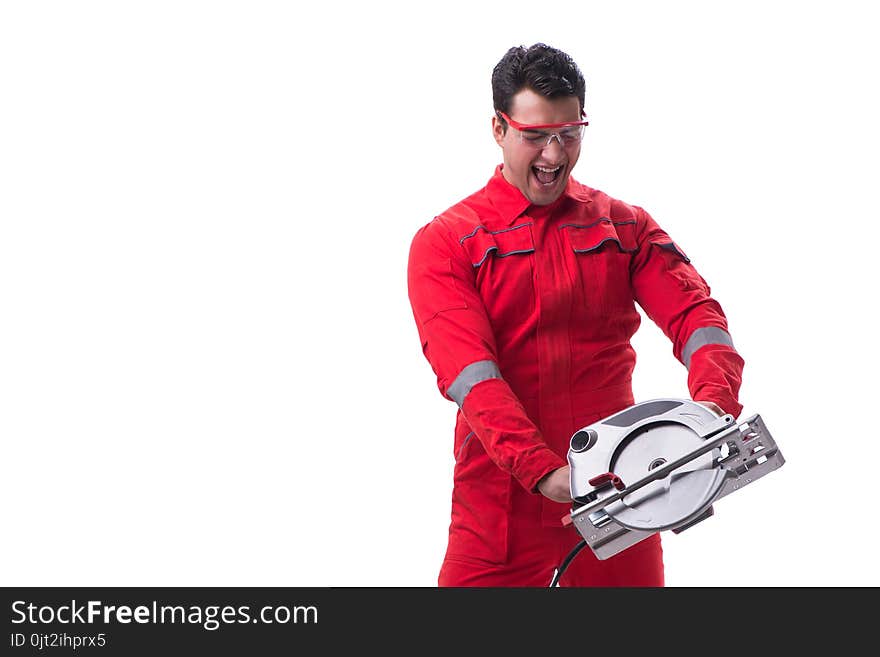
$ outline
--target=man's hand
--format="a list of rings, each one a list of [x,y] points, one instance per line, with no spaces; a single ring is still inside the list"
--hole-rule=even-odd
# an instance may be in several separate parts
[[[713,402],[709,401],[697,400],[693,400],[706,407],[715,413],[720,417],[726,414],[718,405]]]
[[[566,465],[548,474],[539,481],[537,487],[539,492],[549,499],[558,502],[571,502],[570,475],[570,467]]]

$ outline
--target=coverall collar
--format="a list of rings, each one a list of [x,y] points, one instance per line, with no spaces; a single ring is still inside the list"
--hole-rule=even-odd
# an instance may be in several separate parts
[[[532,206],[529,201],[518,188],[507,181],[502,174],[503,163],[496,167],[494,174],[488,183],[486,189],[490,201],[498,212],[501,218],[507,225],[511,225]],[[582,202],[592,202],[589,188],[569,177],[565,190],[559,198],[567,197]],[[555,207],[559,203],[558,199],[551,205]],[[536,208],[548,206],[533,206]]]

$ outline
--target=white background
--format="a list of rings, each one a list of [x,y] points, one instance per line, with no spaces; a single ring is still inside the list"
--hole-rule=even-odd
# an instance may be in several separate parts
[[[716,517],[664,541],[668,585],[880,585],[877,551],[877,300],[878,49],[870,2],[454,2],[436,3],[152,2],[6,2],[0,15],[0,585],[433,586],[444,550],[449,517],[454,405],[441,397],[420,348],[406,293],[405,272],[409,242],[420,225],[485,183],[501,156],[490,135],[490,70],[510,46],[544,41],[571,53],[585,74],[590,125],[575,178],[648,210],[690,256],[726,310],[736,346],[746,359],[743,417],[760,412],[788,461],[783,468],[716,504]],[[636,399],[686,395],[686,374],[659,330],[647,320],[637,335]]]

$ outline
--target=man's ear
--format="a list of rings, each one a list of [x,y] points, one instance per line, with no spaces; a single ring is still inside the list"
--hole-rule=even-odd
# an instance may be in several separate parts
[[[505,132],[505,126],[503,122],[500,117],[496,114],[492,118],[492,132],[496,142],[501,147]]]

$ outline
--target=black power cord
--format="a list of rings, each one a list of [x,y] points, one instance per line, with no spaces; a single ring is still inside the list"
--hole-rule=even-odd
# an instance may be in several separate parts
[[[575,557],[587,544],[585,539],[582,539],[570,552],[556,569],[556,572],[549,586],[551,588],[556,587],[560,578]]]

